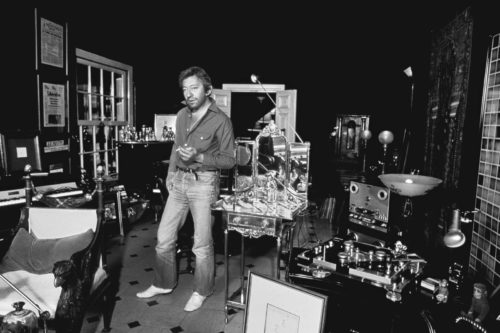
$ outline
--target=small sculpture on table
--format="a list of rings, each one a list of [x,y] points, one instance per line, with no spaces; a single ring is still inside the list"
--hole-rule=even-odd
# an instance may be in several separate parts
[[[482,323],[488,314],[490,308],[489,305],[487,288],[485,284],[481,283],[474,283],[473,290],[473,294],[470,307],[467,313],[461,313],[478,323]]]
[[[446,279],[442,279],[439,284],[435,298],[438,304],[441,303],[447,303],[448,299],[449,292],[448,287],[448,282]]]

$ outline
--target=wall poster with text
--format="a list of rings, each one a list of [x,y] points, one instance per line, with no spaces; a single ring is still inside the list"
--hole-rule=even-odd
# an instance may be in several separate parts
[[[44,127],[65,127],[65,89],[64,85],[53,84],[49,83],[42,83],[43,97],[43,111]]]
[[[41,18],[40,23],[41,59],[41,63],[61,68],[63,68],[64,64],[64,27],[60,25],[43,18]]]

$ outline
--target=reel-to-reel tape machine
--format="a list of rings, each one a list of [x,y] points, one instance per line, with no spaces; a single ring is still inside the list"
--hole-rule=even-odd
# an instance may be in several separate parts
[[[356,241],[384,246],[388,240],[390,232],[389,221],[390,190],[384,187],[353,181],[351,181],[349,188],[349,204],[347,224],[347,234]]]

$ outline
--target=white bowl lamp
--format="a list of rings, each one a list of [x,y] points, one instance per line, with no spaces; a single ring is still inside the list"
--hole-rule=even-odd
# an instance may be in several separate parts
[[[392,173],[390,174],[384,174],[378,176],[382,183],[387,187],[393,192],[399,195],[409,197],[413,197],[420,196],[424,195],[442,183],[442,180],[433,177],[421,175],[407,174],[398,174]]]

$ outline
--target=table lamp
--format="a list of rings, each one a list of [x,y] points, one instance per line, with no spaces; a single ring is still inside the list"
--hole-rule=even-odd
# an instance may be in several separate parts
[[[394,136],[392,132],[387,130],[381,131],[378,137],[379,142],[383,145],[383,155],[382,168],[382,172],[380,173],[384,174],[385,172],[385,166],[386,162],[388,145],[393,142],[394,138]]]
[[[371,139],[372,135],[372,132],[368,129],[366,129],[362,131],[360,136],[362,140],[363,146],[363,151],[362,170],[364,172],[366,172],[366,162],[367,148],[368,140]]]

